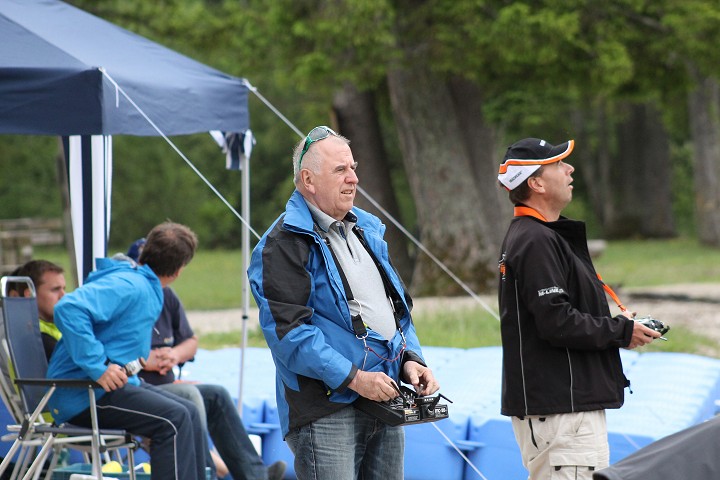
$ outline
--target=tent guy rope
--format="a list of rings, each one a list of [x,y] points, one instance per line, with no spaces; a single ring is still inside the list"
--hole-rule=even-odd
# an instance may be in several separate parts
[[[258,239],[260,238],[258,234],[247,221],[225,198],[173,142],[148,116],[102,67],[98,68],[102,73],[116,88],[116,92],[119,91],[143,117],[173,149],[211,190],[231,211]]]
[[[358,186],[358,191],[370,202],[409,239],[448,275],[455,282],[479,304],[499,322],[499,314],[488,305],[485,301],[433,254],[395,218],[370,195],[362,187]],[[118,92],[131,103],[131,104],[143,117],[203,181],[211,190],[251,232],[259,240],[260,236],[251,226],[248,222],[224,197],[187,157],[147,115],[104,69],[100,66],[99,70],[116,87],[116,97]],[[302,139],[305,135],[261,94],[255,86],[244,80],[245,86]]]

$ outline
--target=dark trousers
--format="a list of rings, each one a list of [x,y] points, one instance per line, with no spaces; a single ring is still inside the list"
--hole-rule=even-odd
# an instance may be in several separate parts
[[[123,429],[133,434],[149,438],[152,474],[153,478],[173,480],[205,480],[205,467],[212,464],[207,454],[208,450],[207,438],[202,430],[197,410],[192,403],[179,397],[148,384],[144,383],[140,386],[128,385],[120,389],[105,393],[97,402],[99,427]],[[88,410],[71,419],[70,423],[81,426],[90,427],[90,414]]]
[[[195,384],[203,399],[207,417],[208,431],[220,456],[225,462],[234,480],[263,480],[267,478],[265,467],[245,429],[234,402],[225,388],[218,385]]]

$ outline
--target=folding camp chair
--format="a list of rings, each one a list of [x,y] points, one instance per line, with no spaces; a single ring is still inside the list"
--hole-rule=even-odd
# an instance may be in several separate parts
[[[7,455],[0,465],[0,476],[8,468],[13,457],[18,453],[18,461],[13,471],[12,478],[39,479],[43,465],[52,451],[57,452],[63,448],[74,448],[89,453],[92,465],[92,476],[101,479],[101,456],[110,450],[127,449],[127,462],[131,467],[128,473],[131,480],[135,480],[133,451],[139,446],[131,435],[122,430],[102,430],[98,429],[94,388],[101,388],[97,383],[86,379],[45,379],[48,366],[40,334],[35,289],[29,277],[3,277],[0,281],[0,296],[4,338],[0,350],[0,365],[7,368],[7,372],[18,387],[19,406],[13,400],[14,390],[6,378],[0,379],[0,392],[11,413],[20,414],[18,425],[7,429],[13,433],[14,441]],[[90,401],[91,429],[66,424],[58,425],[47,422],[42,415],[48,402],[57,387],[87,389]],[[25,283],[33,294],[29,297],[9,296],[8,284]],[[53,456],[45,478],[49,480],[57,460],[57,454]],[[30,464],[33,453],[38,447],[39,451]]]

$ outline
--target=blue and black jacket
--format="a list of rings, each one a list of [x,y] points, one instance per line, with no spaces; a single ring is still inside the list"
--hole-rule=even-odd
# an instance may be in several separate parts
[[[369,329],[366,343],[373,351],[367,352],[361,339],[356,337],[341,275],[330,251],[315,227],[311,213],[302,195],[296,190],[287,203],[286,210],[265,233],[253,252],[248,273],[253,294],[259,307],[260,324],[276,365],[276,389],[278,408],[284,437],[293,428],[299,427],[346,407],[359,397],[357,393],[347,388],[358,370],[384,372],[396,381],[400,380],[401,366],[405,361],[413,360],[425,365],[410,313],[412,303],[399,276],[390,263],[387,245],[383,238],[385,228],[378,218],[355,207],[349,214],[357,217],[357,227],[366,242],[370,254],[375,257],[389,280],[389,293],[396,307],[396,317],[407,343],[403,351],[403,337],[398,331],[390,342]]]

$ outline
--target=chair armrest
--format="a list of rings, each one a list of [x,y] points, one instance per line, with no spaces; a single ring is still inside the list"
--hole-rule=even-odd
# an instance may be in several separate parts
[[[19,385],[42,386],[51,386],[71,388],[86,388],[90,387],[97,388],[102,388],[97,382],[86,379],[58,379],[36,378],[17,378],[13,381]]]

